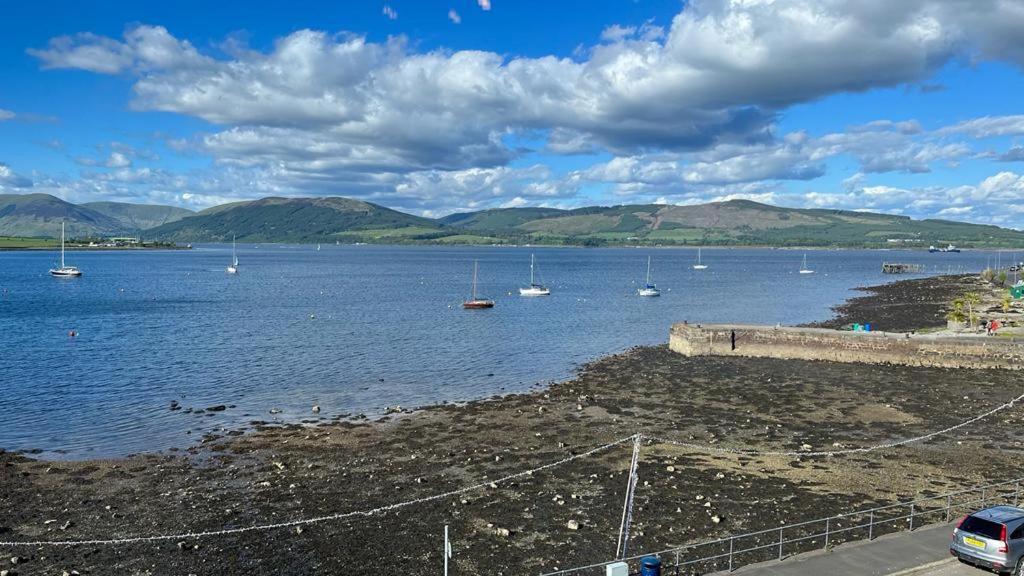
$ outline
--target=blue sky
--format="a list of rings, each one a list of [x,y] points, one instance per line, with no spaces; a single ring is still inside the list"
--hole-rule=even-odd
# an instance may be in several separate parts
[[[903,2],[837,0],[565,1],[396,1],[363,3],[39,2],[11,4],[0,26],[0,193],[46,192],[74,201],[111,200],[172,204],[198,209],[226,201],[270,195],[345,195],[427,215],[502,206],[702,202],[744,197],[782,205],[869,210],[1024,227],[1024,39],[1024,7],[1011,0],[907,0]]]

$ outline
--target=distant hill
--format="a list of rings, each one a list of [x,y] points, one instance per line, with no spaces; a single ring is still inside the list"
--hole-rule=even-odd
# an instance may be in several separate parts
[[[564,211],[553,211],[530,218],[528,213],[493,210],[458,215],[454,222],[471,230],[483,232],[494,222],[511,224],[500,228],[518,242],[557,243],[600,245],[605,244],[730,245],[922,247],[949,243],[978,246],[1024,246],[1024,232],[991,226],[939,220],[913,220],[909,217],[854,211],[784,208],[743,200],[685,206],[653,205],[630,205],[607,207],[590,207]]]
[[[151,229],[146,233],[153,238],[178,242],[230,241],[233,235],[243,241],[318,242],[344,238],[347,242],[359,236],[358,232],[383,231],[410,229],[429,235],[438,231],[441,227],[434,220],[410,215],[367,202],[337,197],[313,198],[283,198],[271,197],[249,202],[239,202],[207,209],[192,216]]]
[[[732,245],[926,248],[930,245],[954,244],[965,247],[1024,248],[1024,231],[936,219],[915,220],[904,216],[840,210],[787,208],[740,200],[683,206],[665,205],[642,205],[598,206],[567,210],[548,208],[508,208],[453,214],[440,219],[418,217],[364,201],[338,197],[290,198],[274,197],[224,204],[195,213],[180,208],[103,202],[75,205],[46,194],[0,195],[0,236],[59,236],[60,220],[66,220],[70,237],[140,234],[148,239],[180,242],[229,241],[234,236],[243,241],[268,242],[341,242],[477,244],[625,245]]]
[[[99,236],[113,235],[128,231],[120,221],[105,214],[89,208],[72,204],[48,194],[28,194],[26,195],[0,195],[0,236],[47,237],[60,237],[61,221],[66,221],[66,234],[70,237]]]
[[[137,230],[144,230],[172,222],[194,215],[193,211],[177,207],[157,205],[136,204],[115,202],[92,202],[80,204],[81,207],[88,208],[115,219],[128,229]]]

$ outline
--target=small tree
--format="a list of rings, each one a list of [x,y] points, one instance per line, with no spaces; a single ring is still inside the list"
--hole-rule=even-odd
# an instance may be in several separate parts
[[[974,327],[976,319],[973,309],[976,305],[980,304],[981,300],[980,296],[976,293],[971,292],[964,294],[963,299],[967,306],[968,310],[968,322],[971,327]]]
[[[981,272],[980,276],[982,280],[988,283],[992,283],[996,276],[994,271],[990,268],[986,268]]]
[[[1002,310],[1004,313],[1008,313],[1010,311],[1012,303],[1012,297],[1008,294],[1004,294],[1001,304]]]
[[[1007,278],[1007,274],[1005,270],[1000,270],[997,276],[997,284],[1001,287],[1006,285]]]
[[[965,311],[966,303],[964,298],[960,297],[952,300],[951,308],[946,315],[947,320],[958,323],[963,323],[966,319]]]

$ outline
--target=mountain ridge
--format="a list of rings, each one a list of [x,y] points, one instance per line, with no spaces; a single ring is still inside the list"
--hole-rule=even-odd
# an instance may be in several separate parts
[[[500,208],[453,214],[436,219],[412,215],[369,202],[343,197],[268,197],[214,206],[198,212],[165,206],[94,202],[77,205],[43,194],[0,196],[0,235],[56,236],[61,218],[68,220],[69,235],[104,235],[133,232],[154,240],[181,242],[229,241],[233,236],[242,241],[273,242],[367,242],[401,244],[439,243],[448,244],[538,244],[594,246],[609,245],[733,245],[927,248],[952,243],[969,247],[1024,247],[1024,231],[941,219],[915,219],[902,215],[822,208],[794,208],[737,200],[689,205],[646,204],[584,207],[572,209],[534,207]]]

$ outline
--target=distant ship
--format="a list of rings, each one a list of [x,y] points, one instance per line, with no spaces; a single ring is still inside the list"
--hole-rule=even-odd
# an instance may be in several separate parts
[[[954,245],[950,244],[944,248],[933,246],[929,246],[929,253],[958,253],[962,251]]]

